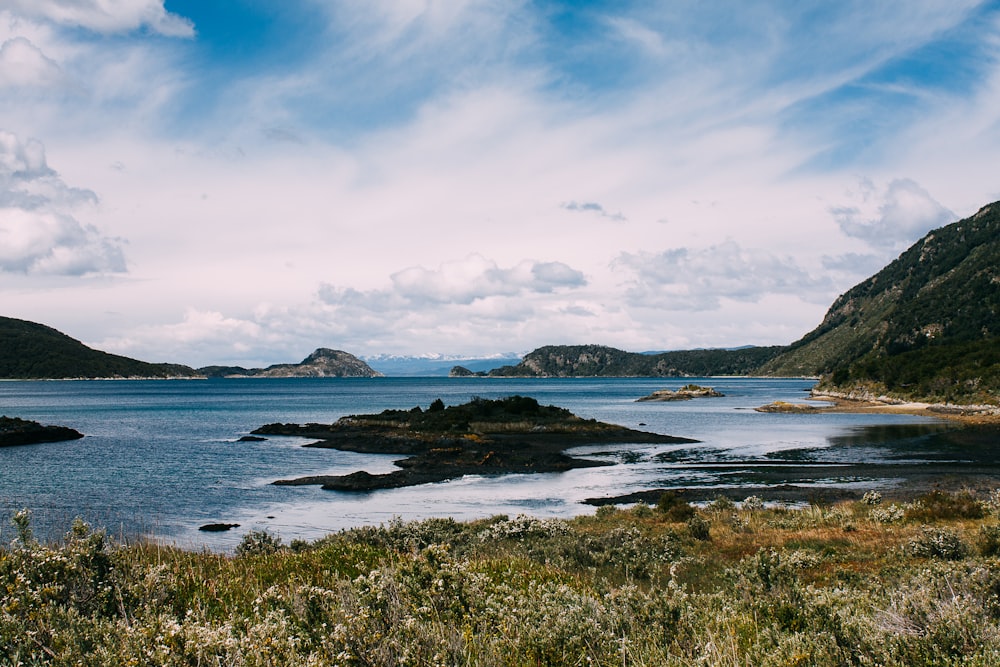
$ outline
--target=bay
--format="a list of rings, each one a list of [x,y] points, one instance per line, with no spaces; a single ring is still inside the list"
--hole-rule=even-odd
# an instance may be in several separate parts
[[[194,381],[0,381],[0,414],[72,427],[87,435],[82,440],[0,449],[0,543],[13,538],[9,517],[22,507],[32,510],[34,530],[45,539],[54,539],[78,516],[126,540],[140,535],[192,549],[231,550],[248,530],[266,530],[286,540],[311,539],[348,527],[439,516],[469,519],[499,514],[568,517],[595,511],[582,500],[656,488],[745,484],[750,495],[755,480],[742,478],[730,467],[712,468],[720,462],[776,457],[831,463],[917,463],[962,457],[929,446],[927,438],[954,427],[935,419],[901,415],[843,414],[788,415],[755,413],[753,408],[777,400],[802,402],[813,382],[802,379],[708,378],[568,379],[430,378],[296,379],[225,379]],[[515,394],[532,396],[542,403],[563,406],[580,416],[650,431],[698,439],[697,445],[625,445],[580,447],[571,453],[615,464],[554,474],[467,477],[442,483],[361,494],[329,492],[316,487],[273,486],[276,479],[322,474],[345,474],[361,469],[374,473],[392,471],[395,457],[303,448],[301,438],[272,437],[262,442],[237,442],[256,427],[272,422],[331,423],[344,415],[429,405],[436,397],[453,406],[475,397],[498,398]],[[636,403],[636,399],[661,388],[677,388],[689,382],[715,387],[725,397],[672,403]],[[855,466],[844,476],[834,466],[803,483],[846,486],[895,481],[866,475]],[[239,523],[240,528],[224,533],[204,533],[197,527],[212,522]]]

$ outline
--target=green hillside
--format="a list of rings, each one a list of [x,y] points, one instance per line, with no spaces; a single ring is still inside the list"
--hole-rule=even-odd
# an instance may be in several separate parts
[[[80,342],[54,329],[40,324],[12,318],[0,317],[0,378],[7,379],[111,378],[146,377],[150,378],[189,377],[199,376],[195,370],[186,366],[171,364],[152,364],[91,349]]]
[[[489,372],[489,376],[512,377],[695,377],[717,375],[752,375],[756,369],[782,351],[782,347],[750,347],[733,350],[719,349],[688,350],[650,354],[635,353],[598,345],[557,345],[541,347],[526,355],[518,365],[502,367]]]
[[[820,326],[793,344],[786,351],[762,367],[762,373],[781,375],[822,374],[821,388],[849,391],[860,388],[900,397],[959,402],[1000,402],[1000,285],[1000,202],[985,206],[972,217],[932,231],[879,273],[848,291],[834,302]]]

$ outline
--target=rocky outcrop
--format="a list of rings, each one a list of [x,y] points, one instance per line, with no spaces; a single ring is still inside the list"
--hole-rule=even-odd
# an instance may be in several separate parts
[[[315,476],[276,481],[278,485],[321,485],[324,489],[342,491],[368,491],[444,481],[469,474],[492,475],[516,473],[559,472],[577,468],[607,465],[599,461],[575,458],[563,453],[567,448],[587,444],[633,443],[690,443],[694,440],[634,430],[624,427],[580,418],[561,408],[540,405],[531,397],[512,396],[504,399],[492,400],[478,398],[464,405],[445,407],[436,400],[429,409],[388,410],[376,415],[358,415],[342,418],[334,424],[270,424],[253,432],[268,435],[291,435],[319,439],[309,446],[356,452],[398,454],[408,456],[395,464],[400,470],[384,474],[371,474],[365,471],[335,476]]]
[[[697,398],[720,397],[725,395],[709,387],[703,387],[698,385],[690,384],[676,390],[664,389],[655,391],[647,396],[637,399],[637,402],[643,402],[647,401],[656,402],[682,401]]]
[[[814,405],[795,403],[791,403],[783,401],[775,401],[769,404],[755,408],[755,411],[765,413],[779,413],[794,414],[811,413],[816,411],[820,408]]]
[[[45,426],[33,421],[3,416],[0,419],[0,447],[65,441],[83,438],[83,434],[71,428],[60,426]]]

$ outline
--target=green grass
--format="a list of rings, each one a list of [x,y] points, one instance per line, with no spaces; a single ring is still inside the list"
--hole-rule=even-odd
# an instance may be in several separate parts
[[[16,518],[17,539],[0,550],[0,665],[992,665],[1000,662],[1000,529],[992,500],[933,493],[911,504],[888,505],[879,498],[836,506],[787,509],[721,502],[683,513],[671,499],[662,507],[602,508],[593,516],[564,520],[499,517],[467,523],[439,519],[348,530],[314,542],[285,545],[261,533],[249,533],[235,556],[187,551],[150,544],[118,544],[78,521],[60,545],[37,544],[25,513]]]

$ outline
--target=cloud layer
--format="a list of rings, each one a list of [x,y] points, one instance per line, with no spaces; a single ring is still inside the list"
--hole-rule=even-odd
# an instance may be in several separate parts
[[[49,274],[77,276],[93,273],[124,272],[126,268],[121,240],[103,237],[96,228],[79,223],[71,214],[72,210],[97,203],[97,197],[92,191],[68,187],[46,163],[44,148],[40,142],[32,140],[23,142],[10,133],[0,132],[0,271],[30,274]]]
[[[529,350],[541,344],[598,342],[633,349],[788,343],[818,323],[833,298],[880,268],[930,229],[971,213],[1000,196],[994,169],[1000,145],[1000,9],[979,0],[791,5],[786,2],[730,3],[320,2],[242,3],[145,0],[11,0],[0,9],[0,292],[6,314],[44,322],[114,351],[156,360],[261,364],[300,359],[317,346],[339,347],[360,354],[487,353]]]

